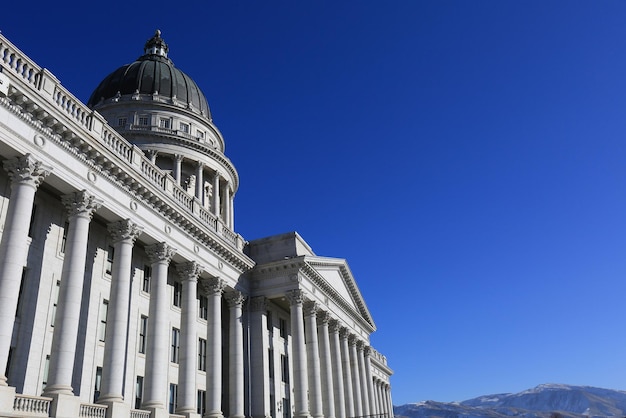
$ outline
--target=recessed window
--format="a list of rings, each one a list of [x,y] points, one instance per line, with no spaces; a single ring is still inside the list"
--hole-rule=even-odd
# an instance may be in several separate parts
[[[100,321],[98,333],[99,335],[99,340],[103,342],[105,341],[106,333],[106,328],[108,312],[108,300],[104,300],[103,299],[102,304],[100,311]]]
[[[147,338],[146,340],[147,333],[148,321],[148,317],[143,315],[141,315],[139,327],[139,340],[138,349],[139,353],[145,353],[146,351],[146,346]]]
[[[200,295],[202,296],[199,296],[199,317],[202,319],[206,320],[208,317],[208,298],[205,296]]]
[[[175,384],[170,384],[169,405],[169,412],[170,414],[174,414],[176,410],[177,406],[177,385]]]
[[[198,343],[198,370],[205,371],[206,371],[206,360],[207,346],[207,342],[205,339],[199,338]]]
[[[135,392],[135,409],[139,409],[141,406],[143,394],[143,380],[144,380],[143,376],[137,376]]]
[[[148,126],[149,124],[149,117],[145,116],[140,116],[138,119],[138,124],[141,126]]]
[[[172,328],[171,347],[171,352],[170,361],[173,363],[178,363],[179,361],[180,338],[180,330],[176,328]]]
[[[119,127],[123,127],[126,126],[127,122],[127,118],[125,117],[121,117],[119,118],[118,119],[118,125]]]
[[[165,118],[161,118],[159,122],[159,126],[162,128],[166,129],[170,129],[171,124],[170,123],[170,119]]]
[[[174,282],[173,285],[173,302],[172,300],[173,305],[177,307],[181,307],[182,297],[182,286],[180,282]]]
[[[281,376],[282,382],[289,384],[289,361],[287,356],[285,355],[281,355]]]
[[[105,266],[105,274],[110,275],[111,276],[114,257],[114,247],[112,246],[108,246],[107,252],[107,256]]]
[[[180,122],[179,126],[179,130],[185,133],[189,133],[189,128],[190,128],[189,124],[181,122]]]
[[[53,306],[52,310],[51,317],[50,325],[54,327],[54,325],[56,314],[57,306],[58,302],[60,285],[60,281],[56,280],[56,284],[53,288],[52,301],[53,299]]]
[[[101,384],[102,374],[102,367],[97,367],[96,369],[96,373],[94,385],[94,391],[93,402],[96,403],[100,395]]]
[[[144,265],[143,278],[142,287],[142,291],[148,293],[150,292],[151,272],[151,267],[148,265]]]
[[[286,321],[286,320],[282,318],[279,318],[279,323],[280,337],[285,338],[287,333],[286,326],[287,328]]]
[[[202,131],[197,130],[197,135],[196,135],[198,139],[204,139],[205,135],[206,134]]]
[[[69,222],[66,221],[64,224],[62,237],[61,246],[60,252],[63,254],[65,253],[67,241],[67,235],[69,228]]]
[[[200,416],[204,416],[206,409],[206,391],[202,390],[198,390],[197,393],[197,412]]]

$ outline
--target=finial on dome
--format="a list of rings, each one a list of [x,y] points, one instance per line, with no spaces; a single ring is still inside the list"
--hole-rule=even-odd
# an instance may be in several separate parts
[[[144,53],[147,54],[157,55],[167,57],[168,47],[164,40],[161,37],[161,30],[157,29],[154,36],[147,41],[144,47]]]

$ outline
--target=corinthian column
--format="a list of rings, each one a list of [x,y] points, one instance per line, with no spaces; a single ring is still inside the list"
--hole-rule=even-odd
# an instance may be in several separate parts
[[[365,369],[364,348],[364,343],[361,341],[357,341],[357,347],[356,345],[359,374],[359,382],[361,394],[362,415],[367,416],[371,414],[370,410],[368,379],[367,374]]]
[[[323,414],[325,418],[335,418],[335,409],[333,387],[331,350],[328,324],[329,326],[330,314],[326,311],[320,311],[317,316],[318,320],[319,347],[321,375],[321,382],[323,405]]]
[[[329,323],[331,350],[331,358],[333,373],[333,383],[335,406],[335,416],[338,418],[346,417],[346,410],[345,406],[347,402],[345,398],[342,357],[341,352],[341,344],[339,334],[341,328],[337,320],[331,320]]]
[[[340,332],[342,364],[343,368],[343,377],[345,384],[345,399],[346,417],[355,417],[353,386],[352,383],[352,375],[348,342],[348,336],[349,334],[347,328],[341,328]]]
[[[245,298],[241,292],[237,291],[231,291],[226,295],[230,313],[229,342],[230,353],[229,358],[229,387],[230,409],[230,418],[244,418],[244,368],[243,335],[242,306]]]
[[[269,376],[269,337],[267,329],[267,299],[264,297],[256,297],[251,299],[249,307],[250,311],[250,341],[254,342],[250,346],[251,391],[251,406],[252,418],[270,418],[269,396],[270,392],[268,376]]]
[[[55,319],[47,385],[45,389],[46,396],[58,393],[73,395],[71,384],[79,324],[88,240],[89,226],[93,213],[101,206],[101,202],[85,191],[70,194],[62,197],[62,203],[67,207],[69,225],[67,233],[66,245],[61,278],[57,308]]]
[[[165,410],[165,404],[168,394],[167,384],[169,337],[168,312],[169,308],[167,288],[168,267],[176,250],[163,242],[146,247],[145,250],[151,264],[152,273],[150,295],[147,339],[145,367],[145,383],[142,408],[149,409]]]
[[[200,265],[193,261],[177,265],[177,270],[182,282],[183,299],[181,309],[181,353],[179,373],[179,392],[177,414],[187,415],[196,413],[196,372],[197,334],[196,328],[197,302],[197,280],[203,269]]]
[[[368,395],[370,415],[374,415],[377,413],[376,406],[376,395],[374,389],[374,385],[372,373],[371,358],[371,350],[372,350],[370,346],[366,346],[364,349],[365,373],[367,384],[367,391]]]
[[[320,373],[320,362],[318,340],[316,319],[317,305],[314,301],[308,301],[304,303],[304,312],[306,339],[306,345],[308,369],[309,386],[310,392],[309,396],[310,412],[312,417],[323,417],[321,380]]]
[[[215,216],[219,219],[220,215],[220,186],[219,188],[220,180],[220,176],[218,172],[215,172],[213,179],[212,196],[212,211]]]
[[[223,208],[223,221],[226,226],[230,227],[230,186],[227,182],[223,190],[222,202]]]
[[[28,234],[35,194],[38,187],[45,177],[49,174],[51,169],[44,166],[28,154],[24,156],[6,161],[3,164],[11,180],[11,191],[4,229],[0,243],[0,298],[0,386],[7,386],[7,378],[4,374],[6,369],[11,342],[23,269],[26,263],[28,248]]]
[[[182,162],[184,158],[184,156],[179,154],[175,154],[173,157],[173,161],[174,165],[173,170],[173,176],[176,181],[177,185],[181,185],[182,171]]]
[[[204,205],[204,163],[198,161],[196,169],[196,179],[195,196],[199,199],[201,204]]]
[[[101,394],[98,403],[123,402],[123,385],[125,373],[125,364],[131,278],[132,251],[135,240],[141,234],[142,229],[128,219],[109,224],[108,229],[114,245],[114,257],[111,276],[111,284],[107,322],[107,329],[104,355],[101,390]]]
[[[309,417],[309,413],[307,399],[308,393],[307,363],[303,316],[303,308],[304,296],[301,289],[290,290],[286,295],[290,302],[293,362],[294,382],[294,400],[295,418],[302,417]]]
[[[348,341],[350,352],[350,364],[352,375],[352,382],[355,406],[355,414],[359,417],[363,415],[362,405],[361,388],[360,383],[361,379],[360,374],[357,356],[357,351],[356,347],[357,343],[355,335],[350,335]]]
[[[222,361],[221,298],[224,288],[224,284],[222,280],[218,278],[211,278],[200,282],[208,300],[207,337],[207,367],[206,376],[207,380],[206,385],[207,400],[205,418],[223,418],[221,402],[222,398]]]

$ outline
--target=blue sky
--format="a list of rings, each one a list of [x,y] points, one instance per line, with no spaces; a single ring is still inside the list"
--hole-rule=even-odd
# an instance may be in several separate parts
[[[238,168],[241,182],[235,205],[236,229],[248,240],[297,229],[319,255],[346,257],[378,327],[371,343],[387,356],[394,373],[392,384],[395,405],[423,400],[454,401],[485,394],[518,391],[543,383],[564,383],[626,389],[626,313],[621,309],[626,293],[626,2],[616,1],[343,1],[116,2],[98,3],[44,2],[3,4],[0,19],[1,32],[39,64],[48,68],[83,102],[106,74],[140,56],[144,42],[159,28],[169,45],[172,61],[196,81],[207,95],[215,122],[226,138],[226,153]]]

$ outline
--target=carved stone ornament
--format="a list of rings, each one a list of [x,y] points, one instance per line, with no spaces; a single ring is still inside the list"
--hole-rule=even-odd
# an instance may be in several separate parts
[[[298,304],[302,304],[304,301],[304,292],[300,289],[296,289],[286,292],[286,296],[289,301],[291,305]]]
[[[108,230],[111,236],[114,244],[115,243],[126,240],[131,241],[132,244],[141,233],[143,229],[129,219],[126,219],[112,223],[108,225]]]
[[[235,290],[229,292],[225,295],[229,308],[241,307],[245,299],[245,296],[240,292]]]
[[[176,268],[179,276],[183,281],[188,280],[196,281],[203,270],[203,267],[198,264],[198,263],[194,261],[183,263],[177,265]]]
[[[30,185],[36,188],[40,185],[44,178],[48,176],[52,169],[49,167],[43,166],[41,162],[34,159],[29,153],[24,156],[4,161],[3,164],[4,168],[7,172],[12,182],[17,183],[21,183]]]
[[[364,353],[365,357],[369,357],[371,354],[372,350],[370,346],[365,346],[364,349]]]
[[[331,320],[331,316],[329,312],[327,311],[322,310],[318,310],[317,315],[317,319],[319,324],[322,325],[328,325]]]
[[[151,245],[145,248],[146,253],[151,263],[155,263],[163,260],[166,264],[170,263],[171,259],[177,251],[165,242],[155,244]]]
[[[348,343],[351,347],[352,346],[356,345],[357,340],[355,335],[353,334],[349,334],[348,337]]]
[[[206,295],[211,295],[222,294],[225,286],[223,280],[217,277],[213,277],[201,280],[200,283],[201,287]]]
[[[340,337],[343,339],[344,339],[348,338],[350,334],[348,329],[345,327],[340,327],[339,332]]]
[[[303,305],[303,308],[304,316],[308,317],[309,316],[315,316],[317,312],[318,308],[318,304],[314,301],[305,301]]]
[[[95,196],[91,195],[85,190],[72,193],[62,196],[62,202],[68,211],[68,217],[79,216],[83,216],[91,219],[94,212],[102,206],[102,201],[95,198]]]
[[[338,320],[334,319],[331,319],[329,322],[329,331],[332,333],[338,333],[340,332],[342,327],[341,326]]]
[[[267,299],[266,298],[262,296],[258,296],[250,299],[249,310],[252,312],[263,312],[267,311],[268,307]]]
[[[364,342],[361,340],[356,340],[357,351],[363,351],[364,347]]]

